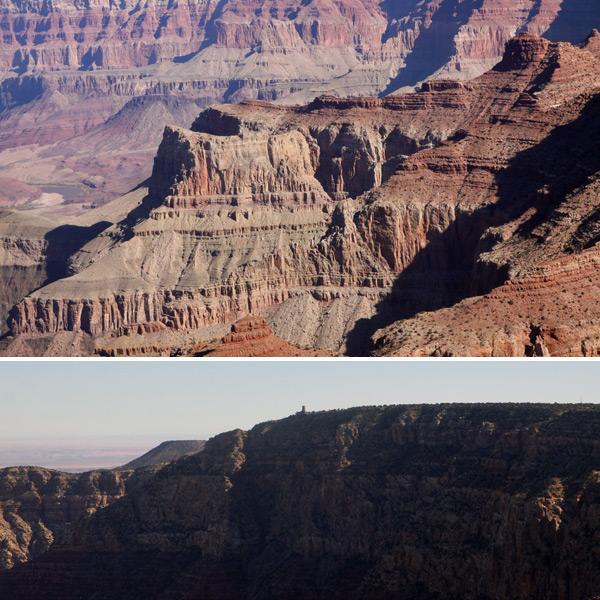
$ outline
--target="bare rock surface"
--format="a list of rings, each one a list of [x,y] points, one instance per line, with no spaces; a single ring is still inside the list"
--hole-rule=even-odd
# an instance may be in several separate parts
[[[334,353],[363,354],[370,350],[380,354],[529,354],[530,332],[542,325],[534,315],[548,311],[544,336],[564,336],[565,344],[543,341],[549,354],[595,353],[595,305],[592,295],[584,322],[570,291],[551,310],[542,303],[533,278],[543,282],[556,275],[557,287],[581,294],[583,281],[595,278],[597,145],[600,57],[596,31],[579,46],[552,42],[529,34],[520,34],[508,43],[502,61],[488,73],[468,82],[441,80],[425,83],[417,93],[381,98],[337,98],[325,95],[302,107],[284,107],[254,100],[204,109],[190,129],[167,127],[156,157],[147,197],[126,217],[111,220],[67,259],[68,276],[31,292],[13,308],[9,322],[11,337],[5,353],[20,353],[41,337],[82,336],[101,354],[166,353],[222,337],[230,323],[249,315],[265,317],[274,334],[297,346],[323,349]],[[434,311],[501,289],[523,291],[523,311],[507,301],[493,323],[485,323],[487,309],[475,319],[462,312],[461,338],[455,347],[439,341],[449,337],[451,327],[433,328]],[[419,339],[416,314],[432,313]],[[553,323],[564,322],[567,333],[558,333]],[[498,330],[510,325],[515,330],[499,336]],[[562,286],[562,274],[573,282]]]
[[[124,471],[92,471],[81,474],[65,473],[39,467],[9,467],[0,470],[0,570],[11,568],[15,565],[27,561],[44,553],[67,526],[78,518],[89,516],[97,510],[107,506],[133,489],[152,476],[157,469],[152,468]]]
[[[595,405],[508,404],[373,406],[297,415],[279,421],[262,423],[249,431],[237,430],[211,438],[202,453],[174,462],[130,494],[87,519],[76,522],[46,554],[0,575],[0,590],[6,599],[177,598],[323,598],[458,598],[486,600],[591,600],[600,594],[600,562],[595,549],[599,523],[598,440],[600,413]]]
[[[53,208],[80,212],[119,196],[150,175],[152,159],[166,123],[188,127],[200,108],[217,103],[254,99],[303,104],[322,94],[375,96],[411,89],[426,79],[439,77],[466,80],[482,74],[500,60],[505,43],[518,32],[529,32],[555,41],[580,42],[600,21],[600,9],[595,2],[576,0],[485,0],[461,2],[442,0],[391,2],[387,0],[302,1],[190,0],[177,3],[153,0],[141,4],[130,0],[117,3],[3,0],[0,11],[3,36],[0,51],[0,176],[35,185],[71,186],[68,194]]]
[[[218,345],[206,348],[199,351],[191,350],[194,354],[211,358],[222,357],[287,357],[310,356],[327,356],[332,354],[325,352],[320,352],[306,348],[300,348],[291,345],[284,340],[275,336],[265,320],[259,317],[245,317],[232,325],[231,332],[224,337]]]
[[[0,288],[0,334],[7,332],[7,320],[10,309],[18,299],[40,287],[68,274],[68,265],[69,257],[110,224],[121,220],[138,205],[144,195],[143,190],[137,190],[111,203],[110,207],[98,209],[85,216],[75,218],[65,215],[59,217],[55,214],[49,215],[44,207],[24,210],[16,210],[12,207],[0,209],[0,269],[3,284]],[[40,354],[39,348],[33,349],[18,343],[19,348],[15,349],[13,353],[26,355]],[[88,353],[93,345],[76,343],[73,347],[77,353]],[[64,353],[58,347],[54,351],[59,354]]]
[[[83,473],[67,473],[41,467],[28,466],[0,468],[0,570],[5,570],[43,554],[64,531],[78,519],[87,518],[98,510],[102,509],[136,489],[149,479],[165,464],[182,457],[202,451],[206,442],[199,440],[167,441],[127,464],[112,470],[96,470]]]

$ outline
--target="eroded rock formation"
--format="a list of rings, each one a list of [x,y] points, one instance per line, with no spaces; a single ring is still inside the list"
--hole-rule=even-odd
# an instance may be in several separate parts
[[[118,3],[4,0],[0,7],[0,23],[3,34],[0,55],[0,173],[35,185],[52,183],[72,186],[67,202],[100,204],[131,189],[150,174],[151,163],[165,123],[188,127],[200,107],[221,102],[238,101],[249,98],[302,104],[321,94],[378,95],[411,88],[430,77],[472,78],[492,67],[501,57],[505,43],[518,32],[525,31],[557,41],[579,42],[593,26],[600,27],[600,9],[595,2],[576,0],[480,0],[476,1],[434,0],[398,2],[383,0],[328,1],[272,0],[268,2],[199,0],[174,3],[158,0],[142,3],[126,0]]]
[[[8,467],[0,470],[0,569],[7,569],[43,554],[67,526],[79,517],[91,515],[97,510],[105,507],[140,485],[154,474],[155,468],[121,471],[93,471],[82,474],[65,473],[39,467]]]
[[[599,69],[598,32],[593,33],[579,48],[522,33],[508,44],[503,60],[489,72],[469,82],[445,81],[426,82],[418,93],[382,98],[320,98],[303,107],[281,107],[255,101],[209,108],[200,114],[190,130],[167,126],[155,163],[148,196],[135,215],[108,227],[69,259],[71,276],[39,289],[17,304],[10,319],[11,333],[21,339],[72,332],[91,336],[102,353],[172,352],[190,332],[204,332],[204,340],[223,337],[216,329],[248,315],[265,316],[276,335],[296,345],[352,354],[366,352],[369,336],[396,321],[451,305],[539,272],[573,273],[573,291],[595,270],[597,161]],[[449,335],[428,325],[427,336],[417,343],[410,321],[401,325],[409,333],[376,333],[377,353],[436,354],[527,354],[531,327],[541,327],[531,312],[544,312],[535,294],[527,295],[527,310],[512,316],[508,342],[491,347],[476,330],[471,342],[441,347],[436,337]],[[585,323],[549,353],[594,353],[595,341],[581,346]],[[555,305],[553,318],[574,324],[578,315],[567,303]],[[496,322],[502,328],[510,310]],[[490,341],[503,338],[491,332]],[[585,336],[595,336],[593,325]]]
[[[138,488],[148,480],[165,464],[182,457],[202,451],[205,441],[191,440],[187,441],[167,441],[127,464],[112,470],[98,470],[81,473],[68,473],[40,467],[30,466],[0,468],[0,570],[9,569],[20,563],[28,561],[46,552],[55,540],[59,539],[65,530],[78,519],[86,518]]]
[[[171,464],[127,497],[70,528],[63,541],[36,560],[0,575],[0,591],[7,600],[26,598],[164,598],[341,598],[458,598],[486,600],[590,600],[600,594],[600,563],[595,549],[599,523],[598,439],[600,412],[591,405],[482,404],[373,407],[303,414],[220,435],[209,441],[204,452]]]
[[[308,348],[300,348],[291,345],[284,340],[276,337],[264,319],[259,317],[245,317],[232,325],[231,332],[224,337],[218,345],[213,345],[200,349],[193,348],[191,353],[197,356],[216,357],[272,357],[327,356],[331,353],[321,352]]]

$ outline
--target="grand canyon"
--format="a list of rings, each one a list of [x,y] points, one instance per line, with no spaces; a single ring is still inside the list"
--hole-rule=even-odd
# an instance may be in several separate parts
[[[600,491],[598,474],[600,411],[595,404],[438,404],[359,407],[332,411],[306,412],[258,424],[249,431],[235,430],[212,437],[201,451],[159,467],[142,467],[133,471],[103,471],[70,476],[33,468],[0,470],[0,595],[8,600],[132,599],[337,598],[385,599],[459,598],[485,600],[592,600],[600,596],[600,561],[598,550]]]
[[[119,4],[6,4],[2,11],[4,44],[1,49],[0,176],[6,184],[0,221],[2,288],[0,292],[1,354],[11,356],[338,356],[594,356],[599,352],[597,217],[600,57],[600,7],[584,1],[383,1],[230,2]]]
[[[95,470],[82,473],[67,473],[47,468],[31,466],[7,467],[0,470],[0,570],[10,569],[17,564],[31,560],[47,551],[55,539],[79,517],[88,516],[131,492],[150,478],[163,466],[173,460],[201,451],[205,445],[203,441],[190,440],[164,442],[154,449],[122,466],[112,469]]]

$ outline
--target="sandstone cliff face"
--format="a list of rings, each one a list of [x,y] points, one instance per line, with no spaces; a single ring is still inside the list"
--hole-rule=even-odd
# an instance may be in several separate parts
[[[364,109],[359,106],[352,112],[363,116],[360,125],[349,122],[353,115],[341,115],[329,108],[322,112],[317,105],[312,112],[250,104],[245,109],[264,113],[264,121],[249,122],[238,135],[225,136],[168,128],[155,163],[147,216],[133,225],[117,225],[98,238],[71,260],[74,276],[24,303],[24,312],[15,317],[15,333],[34,332],[84,331],[95,336],[143,324],[179,330],[194,329],[225,322],[279,303],[307,286],[339,285],[367,278],[380,286],[373,261],[359,272],[348,267],[342,275],[326,256],[312,253],[332,223],[344,218],[334,206],[336,200],[363,192],[390,172],[390,163],[398,162],[398,150],[413,151],[427,134],[423,125],[405,134],[394,125],[396,114],[393,101],[382,104],[378,120],[367,123]],[[315,122],[314,130],[294,126],[300,121]],[[199,120],[213,126],[213,110]],[[333,174],[330,165],[339,165]]]
[[[529,98],[520,98],[523,116],[539,130],[550,114],[558,119],[558,125],[532,145],[518,147],[513,139],[507,140],[505,147],[514,146],[502,171],[495,178],[494,192],[498,199],[496,206],[507,211],[507,217],[486,232],[480,239],[470,280],[471,297],[445,310],[421,314],[375,333],[373,344],[377,355],[588,356],[598,354],[598,315],[594,308],[597,274],[597,209],[599,164],[594,150],[600,134],[597,112],[598,98],[592,56],[598,57],[596,32],[583,46],[591,53],[587,57],[564,45],[551,48],[541,65],[552,65],[551,71],[537,80]],[[585,74],[580,81],[573,75],[581,68]],[[477,147],[486,134],[479,130],[480,140],[469,145]],[[468,136],[461,144],[469,144]],[[437,176],[438,185],[444,179]]]
[[[101,230],[102,226],[83,227],[69,224],[68,220],[50,219],[38,214],[5,210],[0,213],[0,271],[2,279],[0,290],[0,335],[7,332],[7,319],[11,308],[19,299],[45,284],[62,277],[66,274],[66,264],[69,256],[75,252],[88,240],[92,238]]]
[[[173,463],[132,494],[70,528],[63,542],[38,559],[1,575],[0,588],[7,599],[32,598],[205,598],[391,598],[542,599],[575,600],[596,598],[600,589],[600,563],[594,549],[598,528],[598,410],[595,406],[505,405],[446,405],[375,407],[302,415],[259,425],[249,432],[235,431],[212,438],[203,453]]]
[[[269,61],[282,52],[315,58],[310,46],[318,46],[338,58],[345,58],[350,69],[360,63],[374,65],[389,59],[403,60],[414,51],[413,63],[421,63],[421,73],[410,63],[410,75],[428,75],[441,68],[459,73],[482,68],[472,63],[494,60],[501,56],[504,43],[520,29],[537,34],[549,32],[551,38],[572,42],[580,41],[600,15],[594,6],[560,6],[556,0],[505,2],[489,0],[459,6],[447,0],[391,5],[380,0],[361,0],[333,5],[321,0],[306,5],[293,0],[282,0],[258,3],[229,0],[219,3],[207,0],[174,4],[156,0],[140,5],[128,0],[107,6],[97,2],[76,3],[5,0],[0,8],[4,35],[0,66],[3,72],[117,69],[146,66],[178,58],[189,59],[207,47],[235,50],[249,50]],[[433,40],[434,44],[425,53],[422,45]],[[401,64],[387,66],[393,73]]]
[[[142,326],[175,330],[198,329],[259,312],[299,295],[302,303],[313,298],[323,348],[338,349],[357,318],[369,316],[392,284],[395,266],[382,263],[377,251],[356,247],[361,237],[339,233],[351,223],[352,199],[386,180],[406,154],[444,138],[464,121],[463,85],[456,86],[457,101],[442,91],[424,91],[419,97],[349,102],[341,112],[337,99],[322,99],[305,109],[289,109],[258,103],[207,110],[194,124],[194,131],[167,128],[155,162],[147,218],[124,230],[121,225],[105,232],[106,248],[96,239],[71,261],[74,276],[23,301],[12,320],[14,333],[56,333],[63,330],[82,331],[98,336]],[[433,132],[427,117],[445,105],[448,111]],[[314,331],[307,331],[308,339],[291,336],[298,345],[314,345]],[[223,126],[232,135],[215,135]]]
[[[182,441],[167,441],[127,464],[112,470],[99,470],[82,473],[67,473],[40,467],[11,467],[0,469],[0,571],[9,569],[20,563],[28,561],[46,552],[53,543],[62,536],[67,528],[76,521],[88,517],[143,485],[165,464],[182,457],[203,451],[205,441],[197,440]]]
[[[503,60],[492,70],[471,82],[428,81],[418,93],[379,99],[344,99],[321,97],[305,107],[278,107],[258,101],[212,107],[201,113],[190,130],[167,127],[155,161],[148,197],[136,217],[111,226],[70,258],[70,277],[31,293],[13,309],[10,324],[13,335],[32,336],[84,331],[110,354],[111,336],[175,333],[205,330],[251,314],[267,316],[275,334],[297,345],[350,353],[365,352],[365,342],[379,327],[485,293],[525,273],[526,263],[560,257],[595,244],[595,208],[588,179],[600,170],[596,160],[598,71],[597,33],[579,48],[521,33],[507,45]],[[560,225],[560,240],[550,243],[549,226],[564,214],[572,215],[576,203],[588,229],[569,242],[574,226]],[[396,335],[386,334],[378,353],[453,353],[421,342],[395,351]],[[530,332],[531,313],[541,307],[533,301],[519,328]],[[517,340],[509,352],[519,354],[528,343]],[[546,233],[535,234],[534,226],[543,221]],[[547,240],[534,251],[533,238]],[[570,309],[557,307],[557,320]],[[567,350],[558,344],[555,354]]]

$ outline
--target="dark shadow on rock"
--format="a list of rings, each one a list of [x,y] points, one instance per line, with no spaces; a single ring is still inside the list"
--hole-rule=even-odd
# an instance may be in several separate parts
[[[189,60],[194,56],[201,53],[205,49],[210,46],[217,43],[218,39],[218,31],[215,25],[216,22],[223,14],[224,9],[228,6],[230,0],[220,0],[211,15],[210,19],[205,24],[205,37],[200,47],[197,52],[190,56]]]
[[[563,41],[576,44],[584,40],[593,28],[600,28],[600,3],[596,0],[563,0],[560,7],[557,17],[553,22],[547,31],[543,33],[543,37],[554,42]]]
[[[122,228],[123,242],[130,239],[134,236],[133,228],[136,224],[149,218],[151,211],[157,208],[163,203],[163,199],[155,194],[148,193],[142,200],[141,203],[129,212],[118,224]],[[142,187],[149,187],[151,177],[132,190],[133,191]]]
[[[195,51],[185,55],[177,56],[172,59],[174,63],[179,64],[185,63],[192,59],[193,57],[197,55],[199,51]]]
[[[70,276],[69,265],[71,257],[92,240],[114,225],[118,228],[118,234],[124,242],[132,237],[134,225],[148,218],[151,210],[159,205],[160,201],[146,195],[139,204],[130,211],[120,222],[116,223],[106,220],[99,221],[90,226],[62,225],[46,233],[44,237],[47,243],[44,262],[24,274],[20,274],[19,280],[14,282],[10,279],[2,277],[6,287],[12,287],[3,294],[9,298],[8,305],[13,307],[6,313],[0,317],[8,329],[8,333],[4,332],[5,327],[0,328],[0,342],[10,334],[10,323],[16,304],[25,296],[60,279]],[[129,193],[149,185],[150,180],[146,179],[128,192]],[[20,269],[25,272],[27,268]]]
[[[7,273],[2,277],[5,288],[3,292],[4,299],[12,308],[3,314],[2,318],[4,325],[1,330],[6,329],[10,332],[12,318],[16,305],[22,298],[38,289],[65,277],[69,275],[68,270],[69,258],[113,223],[106,221],[102,221],[90,226],[62,225],[46,233],[44,237],[47,244],[44,254],[45,258],[44,262],[34,267],[23,267],[19,269],[10,266]]]
[[[396,77],[391,80],[386,88],[380,95],[385,96],[403,87],[415,85],[442,67],[454,53],[455,49],[454,39],[460,28],[467,23],[473,12],[482,6],[484,0],[445,0],[432,16],[432,21],[429,27],[420,31],[419,35],[416,39],[412,50],[405,60],[405,64]],[[393,15],[397,14],[397,10],[391,5],[395,2],[392,0],[386,3],[388,14]]]
[[[431,232],[427,237],[427,244],[397,278],[388,297],[376,305],[376,313],[372,318],[359,320],[346,338],[346,354],[350,356],[366,356],[371,349],[370,338],[376,331],[401,319],[408,319],[420,312],[433,310],[454,304],[465,297],[469,284],[479,240],[486,229],[492,225],[500,224],[497,210],[492,206],[487,206],[470,213],[461,213],[443,233]]]
[[[48,244],[46,252],[47,260],[46,265],[47,279],[42,285],[47,285],[52,282],[68,276],[68,261],[70,257],[78,251],[86,244],[101,233],[108,227],[113,224],[108,221],[101,221],[91,226],[85,227],[73,225],[62,225],[48,232],[44,237]]]
[[[549,217],[551,212],[560,206],[565,197],[587,182],[591,176],[600,171],[600,93],[589,100],[578,118],[569,124],[555,128],[548,137],[535,146],[519,153],[510,161],[509,166],[497,175],[497,180],[499,199],[498,206],[514,219],[532,207],[537,209],[535,213],[517,229],[516,234],[523,236],[536,235],[534,230]],[[540,243],[544,243],[544,238],[539,238]]]
[[[368,355],[373,349],[370,338],[376,331],[397,321],[414,317],[417,313],[451,306],[464,298],[486,294],[506,281],[508,274],[508,265],[489,265],[484,269],[476,262],[480,253],[490,250],[498,241],[492,236],[483,236],[486,229],[508,223],[522,217],[532,206],[537,210],[517,228],[513,236],[533,237],[542,245],[546,238],[536,230],[542,223],[552,227],[552,211],[559,207],[568,195],[584,184],[600,170],[600,93],[589,100],[578,118],[566,125],[555,128],[547,137],[538,144],[517,154],[496,177],[498,200],[495,204],[484,206],[470,213],[459,214],[457,218],[443,233],[429,234],[427,246],[417,253],[412,262],[398,276],[388,297],[376,306],[376,313],[372,318],[359,320],[347,337],[347,354],[351,356]],[[561,250],[569,253],[593,244],[599,226],[588,227],[591,232],[589,240],[575,240],[577,246]],[[590,205],[590,219],[600,218],[600,212]]]
[[[47,93],[47,83],[38,75],[22,75],[20,76],[7,78],[0,83],[0,114],[7,112],[14,108],[26,105],[34,101],[43,99],[45,93]]]

